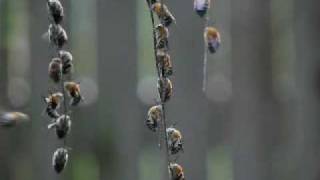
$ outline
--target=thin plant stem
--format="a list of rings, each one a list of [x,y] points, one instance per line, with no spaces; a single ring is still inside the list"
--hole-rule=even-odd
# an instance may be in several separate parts
[[[208,77],[207,69],[208,57],[208,46],[206,41],[204,38],[204,52],[203,69],[203,78],[202,89],[204,93],[206,92]],[[206,14],[205,21],[205,28],[208,27],[209,23],[209,18],[208,14]]]

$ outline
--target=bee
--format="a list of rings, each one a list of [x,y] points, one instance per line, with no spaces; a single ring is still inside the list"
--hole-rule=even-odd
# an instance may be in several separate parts
[[[73,62],[73,57],[71,53],[67,51],[62,50],[60,51],[59,51],[58,55],[59,57],[62,61],[62,73],[64,74],[68,74],[72,71],[73,65],[72,60]]]
[[[210,0],[194,0],[194,9],[196,12],[200,17],[204,17],[205,14],[206,16],[207,11],[210,7]]]
[[[83,99],[83,98],[80,92],[80,84],[75,82],[65,82],[64,86],[67,91],[69,95],[72,99],[71,98],[71,103],[69,103],[73,106],[77,106]]]
[[[56,150],[53,155],[52,161],[52,165],[54,169],[57,173],[61,173],[63,171],[67,164],[68,160],[68,153],[67,149],[63,148],[60,148]]]
[[[169,167],[169,172],[171,179],[172,180],[183,180],[185,179],[184,174],[184,172],[182,166],[178,165],[180,164],[174,163],[170,163],[168,169]]]
[[[63,7],[60,2],[59,0],[47,0],[47,8],[50,16],[50,20],[56,24],[60,24],[62,21],[64,16],[64,12]]]
[[[170,55],[167,53],[163,51],[158,51],[157,54],[157,61],[161,70],[163,76],[166,77],[171,76],[173,73],[173,69]]]
[[[59,48],[61,48],[65,45],[68,40],[68,37],[66,32],[62,27],[61,25],[57,24],[50,24],[49,26],[48,33],[49,37],[49,41],[54,45]]]
[[[156,37],[157,42],[156,43],[156,47],[158,50],[163,49],[167,50],[168,48],[168,44],[169,32],[168,28],[167,28],[161,24],[160,24],[155,27]]]
[[[153,4],[151,8],[152,8],[152,9],[157,15],[160,20],[164,25],[165,26],[167,27],[171,25],[173,21],[174,23],[175,21],[175,19],[171,12],[169,10],[167,6],[163,4],[159,3],[161,2],[157,2]]]
[[[158,105],[151,107],[148,112],[148,117],[146,123],[147,127],[152,131],[155,132],[159,126],[160,120],[161,122],[162,113],[162,109],[161,105]]]
[[[180,151],[183,151],[183,149],[182,136],[180,131],[174,128],[170,127],[171,128],[167,128],[166,133],[167,131],[168,142],[168,146],[171,154],[176,154]]]
[[[57,83],[61,80],[62,76],[62,62],[60,58],[53,58],[49,64],[48,73],[50,78],[56,83]]]
[[[208,49],[211,53],[215,53],[219,47],[221,43],[220,33],[219,32],[216,28],[212,27],[208,27],[205,29],[204,38],[206,43],[208,47]]]
[[[57,137],[60,139],[63,139],[69,132],[71,128],[71,121],[70,116],[66,115],[62,115],[51,124],[48,125],[48,129],[50,129],[55,128]]]
[[[57,111],[57,110],[60,106],[61,102],[63,99],[63,94],[59,92],[51,94],[49,96],[44,98],[45,103],[47,104],[46,111],[47,115],[50,117],[55,119],[59,117],[60,116]]]
[[[21,112],[3,112],[1,113],[0,114],[0,126],[7,127],[11,127],[15,126],[20,123],[29,121],[30,119],[28,115]]]
[[[173,93],[173,89],[172,82],[171,83],[170,79],[166,78],[163,78],[158,80],[158,89],[160,93],[160,97],[162,102],[167,102],[171,97]]]

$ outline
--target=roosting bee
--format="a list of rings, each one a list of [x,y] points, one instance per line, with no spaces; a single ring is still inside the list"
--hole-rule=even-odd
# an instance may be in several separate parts
[[[206,43],[208,47],[208,49],[211,53],[215,53],[219,47],[221,43],[220,33],[219,32],[216,28],[212,27],[208,27],[205,29],[204,38]]]
[[[23,122],[29,121],[30,119],[28,115],[21,112],[4,112],[0,113],[0,126],[7,127],[12,127]]]
[[[49,76],[55,83],[57,83],[61,80],[62,76],[62,62],[60,58],[53,58],[50,63],[49,66],[48,70]]]
[[[162,113],[162,109],[161,105],[158,105],[151,107],[148,112],[148,115],[146,123],[147,127],[152,131],[155,132],[159,126],[160,120],[161,122]]]
[[[174,22],[175,22],[175,18],[174,17],[167,7],[166,5],[159,3],[161,2],[157,2],[152,5],[152,9],[157,15],[160,20],[164,25],[165,26],[167,27],[171,25],[173,21]]]
[[[207,13],[207,11],[210,7],[210,0],[194,0],[194,9],[199,16],[202,17]]]
[[[172,154],[176,154],[180,151],[183,151],[183,149],[182,136],[180,131],[176,129],[171,127],[172,128],[167,128],[166,133],[167,131],[168,142],[168,146],[171,153]]]
[[[50,42],[57,47],[60,48],[65,45],[68,40],[68,37],[66,31],[60,26],[62,25],[56,24],[50,24],[48,31],[49,39]]]
[[[61,50],[58,54],[60,59],[62,60],[62,70],[63,74],[68,74],[72,71],[73,65],[72,60],[73,62],[73,57],[71,53],[67,51]]]
[[[71,103],[69,103],[73,106],[77,106],[83,99],[83,98],[80,92],[80,84],[75,82],[65,82],[64,86],[67,91],[69,95],[72,99],[71,98]]]
[[[48,129],[50,129],[55,128],[57,137],[60,139],[64,138],[69,132],[71,128],[71,121],[70,116],[66,115],[62,115],[51,124],[48,125]]]
[[[47,0],[47,7],[49,14],[50,20],[56,24],[60,24],[62,21],[64,16],[64,12],[63,7],[60,2],[59,0]]]
[[[169,54],[163,51],[158,51],[157,54],[157,60],[160,68],[162,72],[162,75],[165,77],[171,76],[173,74],[173,70],[172,65],[171,58]]]
[[[173,89],[172,82],[171,83],[170,79],[166,78],[163,78],[158,80],[158,89],[160,93],[160,97],[162,102],[167,102],[171,97],[173,93]]]
[[[60,106],[61,102],[63,99],[63,94],[59,92],[51,94],[49,96],[44,98],[46,105],[47,103],[46,111],[47,115],[51,118],[53,118],[55,119],[59,117],[60,116],[57,111],[57,110]]]
[[[164,27],[162,24],[158,24],[160,25],[157,25],[155,29],[156,35],[156,40],[157,40],[156,44],[156,48],[159,50],[163,49],[166,50],[168,49],[168,43],[169,33],[168,28]]]
[[[171,179],[172,180],[183,180],[185,179],[184,174],[184,172],[182,166],[178,165],[180,164],[174,163],[170,163],[169,166],[169,172]]]
[[[63,148],[60,148],[58,149],[54,152],[52,160],[52,164],[54,169],[57,173],[61,173],[63,171],[67,164],[68,160],[68,153],[67,149]]]

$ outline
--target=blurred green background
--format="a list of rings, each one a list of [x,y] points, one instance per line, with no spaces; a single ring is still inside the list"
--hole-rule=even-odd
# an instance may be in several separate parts
[[[319,119],[320,57],[320,0],[214,0],[210,15],[212,24],[220,30],[222,38],[222,46],[216,54],[209,56],[207,93],[202,92],[203,27],[204,21],[193,12],[193,1],[169,0],[166,3],[177,19],[177,24],[170,27],[170,53],[173,61],[174,73],[172,79],[174,86],[174,96],[167,106],[167,117],[171,124],[177,123],[176,127],[184,134],[185,152],[180,156],[178,161],[185,169],[186,180],[320,180],[320,123]],[[48,118],[41,114],[45,106],[40,96],[48,94],[48,89],[51,85],[47,75],[48,64],[53,53],[43,36],[49,26],[45,0],[0,0],[0,109],[22,111],[31,115],[31,122],[12,129],[0,129],[0,180],[148,180],[165,180],[167,176],[163,153],[157,148],[158,137],[149,131],[144,124],[148,108],[156,102],[156,82],[152,42],[151,26],[147,7],[144,0],[62,0],[65,9],[66,19],[63,24],[69,36],[70,40],[66,48],[73,53],[75,66],[74,78],[80,82],[86,101],[81,107],[72,110],[73,129],[67,140],[67,144],[72,148],[69,163],[62,175],[56,175],[51,166],[51,157],[54,150],[64,144],[56,139],[54,132],[47,130]]]

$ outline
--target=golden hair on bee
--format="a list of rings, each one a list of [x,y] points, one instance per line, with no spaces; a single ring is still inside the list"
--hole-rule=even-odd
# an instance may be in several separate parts
[[[62,70],[63,74],[67,74],[71,73],[73,66],[73,62],[72,64],[73,58],[73,57],[71,53],[67,51],[61,50],[60,50],[58,54],[60,59],[62,60]]]
[[[7,127],[12,127],[21,123],[29,121],[30,119],[28,115],[24,113],[20,112],[3,112],[1,113],[0,114],[0,126]]]
[[[182,166],[178,165],[180,164],[174,163],[170,163],[169,166],[169,173],[171,177],[172,180],[183,180],[185,179],[184,174],[184,172]]]
[[[44,98],[44,99],[46,103],[51,105],[53,109],[55,109],[59,108],[59,106],[61,102],[63,99],[63,94],[59,92],[51,94],[49,96]]]
[[[50,63],[48,68],[48,72],[49,76],[53,81],[53,82],[57,83],[61,80],[62,76],[61,77],[62,73],[62,63],[60,58],[53,58]]]
[[[220,46],[221,42],[221,39],[219,31],[216,28],[212,27],[207,27],[205,30],[204,34],[204,38],[206,43],[208,47],[208,49],[211,53],[215,53]]]
[[[165,77],[166,78],[159,79],[158,82],[158,89],[160,93],[160,97],[162,102],[167,102],[171,97],[173,93],[173,87],[172,83],[170,79]]]
[[[152,8],[152,9],[157,15],[160,20],[163,24],[163,25],[167,27],[171,25],[173,21],[174,23],[175,21],[175,19],[171,12],[170,12],[168,8],[165,4],[161,4],[160,2],[157,2],[153,4],[151,8]]]
[[[168,28],[167,28],[161,24],[160,24],[158,25],[157,25],[155,29],[156,37],[156,49],[159,50],[167,50],[169,45],[167,44],[169,44],[168,40],[169,34]]]
[[[146,123],[147,127],[152,131],[155,132],[159,126],[160,120],[161,122],[162,113],[162,109],[161,105],[154,105],[156,106],[152,106],[148,111],[148,115]]]
[[[173,70],[171,58],[169,54],[164,51],[160,51],[160,49],[157,53],[157,63],[158,63],[160,68],[162,72],[162,75],[165,77],[171,76],[173,74]]]
[[[177,154],[178,152],[183,151],[182,135],[180,131],[174,128],[171,127],[166,129],[167,133],[168,141],[168,146],[171,154]]]
[[[64,86],[67,91],[69,95],[72,99],[71,98],[71,103],[69,103],[73,106],[75,106],[79,104],[83,99],[83,98],[80,91],[80,84],[75,82],[65,82]]]

